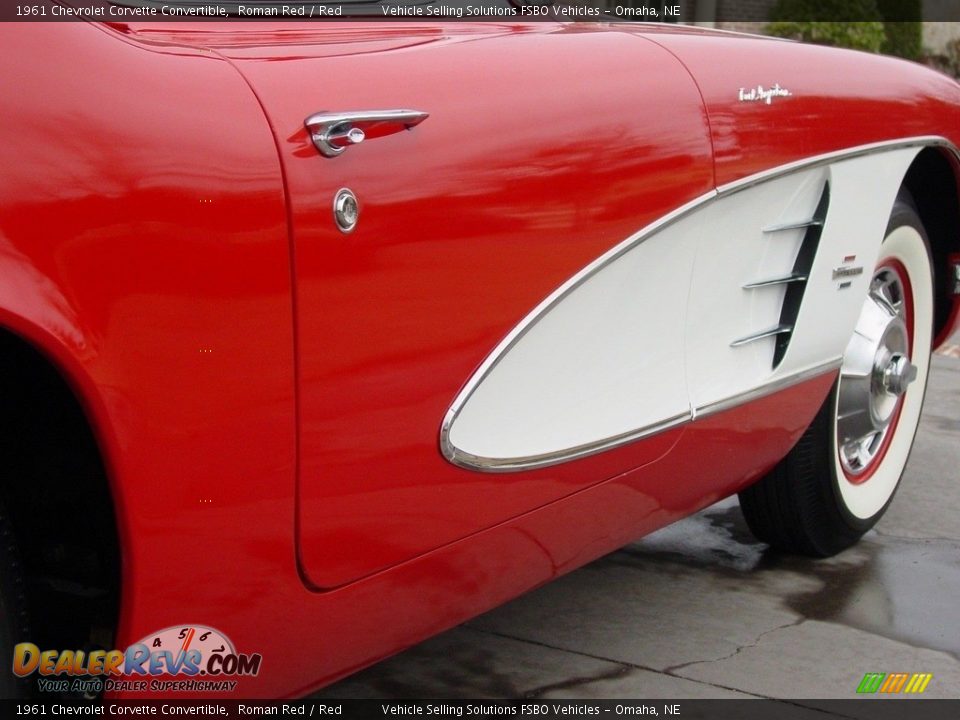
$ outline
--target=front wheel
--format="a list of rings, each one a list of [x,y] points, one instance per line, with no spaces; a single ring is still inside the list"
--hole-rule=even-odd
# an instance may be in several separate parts
[[[821,557],[833,555],[854,543],[879,520],[891,502],[907,462],[919,422],[928,377],[933,331],[933,272],[926,232],[908,196],[902,193],[894,206],[873,278],[854,333],[846,349],[838,381],[812,423],[793,450],[765,477],[739,494],[741,507],[751,531],[761,540],[780,550]]]

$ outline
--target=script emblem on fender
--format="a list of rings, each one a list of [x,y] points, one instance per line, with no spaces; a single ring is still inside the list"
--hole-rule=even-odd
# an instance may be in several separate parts
[[[740,87],[738,96],[739,102],[761,102],[768,105],[772,104],[775,98],[791,97],[792,93],[787,89],[782,87],[777,83],[770,87],[765,87],[761,84],[751,88]]]

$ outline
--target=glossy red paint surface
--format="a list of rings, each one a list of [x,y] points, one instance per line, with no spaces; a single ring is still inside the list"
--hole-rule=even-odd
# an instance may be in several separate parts
[[[697,79],[710,120],[716,164],[716,182],[720,185],[796,160],[869,143],[906,137],[937,135],[956,141],[960,120],[960,88],[954,80],[916,64],[878,56],[792,42],[731,35],[697,33],[647,28],[644,35],[674,53]],[[739,100],[741,88],[748,90],[759,85],[768,88],[777,85],[790,91],[791,97],[772,97],[771,102]]]
[[[562,280],[637,229],[714,185],[768,167],[850,144],[917,134],[955,135],[955,90],[913,69],[930,100],[891,77],[887,100],[864,100],[887,120],[860,128],[825,122],[852,92],[835,74],[820,79],[820,103],[796,106],[762,131],[759,108],[725,108],[721,78],[691,36],[656,34],[656,43],[618,27],[458,25],[215,26],[204,23],[110,28],[77,22],[3,29],[1,108],[9,141],[0,144],[0,322],[42,349],[66,374],[92,419],[105,456],[121,526],[123,586],[118,648],[172,624],[193,623],[218,627],[243,651],[263,654],[263,672],[240,682],[241,697],[294,695],[328,682],[466,619],[744,487],[775,464],[801,435],[834,381],[834,373],[628,447],[554,469],[498,477],[470,473],[444,463],[436,446],[440,419],[461,385],[501,336]],[[321,159],[304,135],[302,120],[313,111],[370,106],[424,108],[432,117],[412,132],[372,140],[334,160]],[[329,216],[333,190],[350,184],[362,201],[360,227],[351,236],[337,234]],[[776,44],[726,38],[709,52],[730,54],[733,63],[774,62]],[[885,61],[856,60],[858,79],[876,89],[891,72]],[[943,120],[918,121],[907,110],[904,94]],[[702,78],[706,110],[690,76],[664,47]],[[818,80],[797,74],[795,93]]]
[[[339,26],[325,33],[326,49],[315,58],[310,44],[286,43],[281,47],[224,48],[261,98],[280,146],[290,198],[295,257],[300,406],[299,550],[303,571],[313,585],[324,588],[343,585],[657,459],[673,447],[676,432],[576,462],[520,474],[489,475],[452,466],[437,451],[439,423],[461,385],[513,326],[561,283],[610,247],[676,206],[706,193],[712,185],[709,133],[696,87],[679,64],[660,47],[626,34],[610,34],[579,27],[536,27],[508,32],[481,26],[395,52],[370,52],[370,42]],[[366,141],[332,160],[319,157],[302,124],[308,114],[340,108],[410,108],[430,112],[429,118],[409,132]],[[358,196],[362,212],[357,228],[347,236],[335,228],[330,211],[335,192],[349,186]],[[464,93],[465,69],[483,67],[476,93]],[[575,77],[558,64],[557,57],[582,58]],[[601,74],[621,91],[615,94],[593,79]],[[289,58],[282,62],[262,62],[265,53]],[[648,101],[669,94],[669,105]],[[637,76],[636,67],[659,68]],[[623,61],[610,67],[611,53]]]
[[[227,62],[198,50],[137,44],[99,26],[83,23],[47,23],[3,28],[2,54],[4,142],[0,144],[0,305],[5,324],[54,357],[83,400],[106,458],[119,519],[122,548],[122,613],[120,643],[202,614],[229,628],[236,643],[248,644],[243,627],[257,623],[250,614],[283,578],[302,591],[293,554],[295,427],[290,264],[281,170],[268,125],[248,87]]]
[[[643,27],[642,35],[672,52],[696,79],[709,115],[718,186],[806,157],[838,151],[845,148],[906,137],[941,136],[956,145],[960,142],[960,87],[952,78],[897,59],[791,42],[661,25]],[[740,89],[749,90],[760,85],[768,89],[776,85],[789,90],[791,97],[773,97],[770,103],[740,100]],[[933,344],[939,346],[960,329],[960,302],[955,301],[951,318]],[[957,158],[948,153],[948,160],[957,174]]]

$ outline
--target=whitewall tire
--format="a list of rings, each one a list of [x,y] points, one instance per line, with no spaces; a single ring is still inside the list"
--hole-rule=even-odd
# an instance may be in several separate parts
[[[872,281],[855,331],[846,350],[839,378],[814,420],[791,453],[762,480],[740,493],[741,508],[754,535],[778,549],[821,557],[832,555],[853,544],[880,519],[892,500],[908,460],[918,426],[929,372],[934,313],[933,270],[927,235],[908,195],[902,192],[894,206]]]

